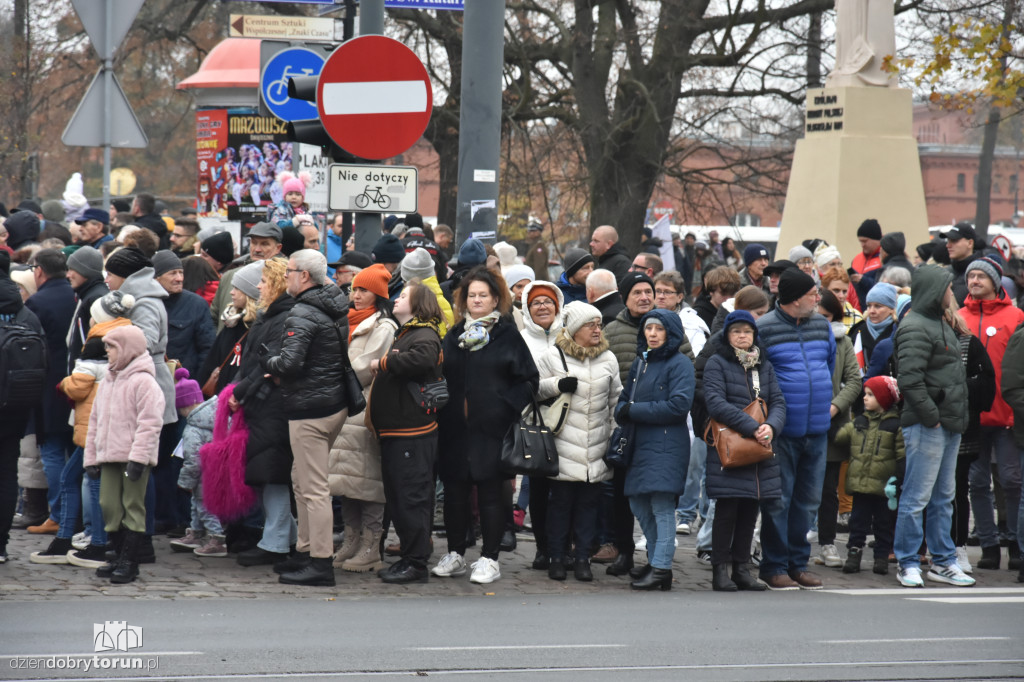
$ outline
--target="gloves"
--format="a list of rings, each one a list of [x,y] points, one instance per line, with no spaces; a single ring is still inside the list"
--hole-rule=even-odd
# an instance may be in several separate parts
[[[565,393],[575,393],[578,386],[578,378],[570,376],[568,376],[559,380],[557,386],[559,391]]]
[[[145,469],[145,465],[134,461],[128,462],[125,474],[128,479],[133,482],[137,482],[141,477]]]
[[[897,480],[896,476],[891,476],[888,480],[884,490],[886,497],[888,498],[887,503],[889,509],[895,511],[898,505],[897,500]]]
[[[626,403],[619,411],[616,416],[616,420],[621,424],[628,423],[630,420],[629,415],[631,403]]]
[[[100,478],[101,471],[99,466],[95,465],[87,466],[84,469],[88,477],[95,480]]]

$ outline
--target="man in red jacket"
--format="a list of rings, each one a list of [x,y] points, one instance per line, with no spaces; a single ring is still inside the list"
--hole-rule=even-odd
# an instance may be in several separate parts
[[[970,499],[982,548],[982,558],[976,564],[979,569],[998,569],[1000,562],[1000,540],[994,514],[993,495],[991,489],[991,465],[994,459],[1004,493],[1007,510],[1018,510],[1021,494],[1021,472],[1019,451],[1012,438],[1013,412],[1001,395],[1002,363],[1009,339],[1024,319],[1024,312],[1017,308],[1002,288],[1002,268],[996,257],[982,257],[967,266],[966,279],[969,293],[960,314],[972,332],[985,346],[995,368],[997,387],[996,397],[990,410],[981,414],[980,456],[971,464],[969,475]],[[1017,515],[1009,512],[1006,525],[1010,534],[1009,565],[1014,571],[1020,568],[1020,551],[1016,541]]]

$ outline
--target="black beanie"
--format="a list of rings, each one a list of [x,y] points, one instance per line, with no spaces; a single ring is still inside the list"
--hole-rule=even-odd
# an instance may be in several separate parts
[[[290,226],[281,229],[282,233],[282,237],[281,241],[282,247],[282,253],[286,256],[290,256],[297,251],[304,249],[305,237],[296,227]]]
[[[783,305],[791,303],[799,299],[817,286],[813,278],[805,273],[801,270],[792,268],[788,268],[783,271],[780,277],[778,288],[778,303]]]
[[[582,249],[576,248],[565,251],[563,262],[567,279],[576,274],[582,267],[588,263],[595,263],[593,256],[588,252]]]
[[[152,263],[141,250],[135,247],[125,247],[117,250],[107,260],[105,266],[106,271],[110,273],[123,278],[127,278],[146,267],[152,267]]]
[[[862,237],[874,240],[881,240],[883,235],[881,227],[879,223],[876,219],[865,219],[857,230],[857,236],[858,238]]]
[[[906,240],[903,232],[892,232],[883,236],[880,245],[883,251],[890,256],[903,255],[906,247]]]
[[[630,292],[637,284],[646,283],[650,285],[653,291],[654,286],[652,279],[642,272],[628,272],[620,282],[619,291],[623,301],[626,301]]]
[[[201,249],[206,252],[209,256],[223,265],[230,264],[234,257],[234,248],[231,234],[225,231],[216,233],[202,240],[201,245]]]

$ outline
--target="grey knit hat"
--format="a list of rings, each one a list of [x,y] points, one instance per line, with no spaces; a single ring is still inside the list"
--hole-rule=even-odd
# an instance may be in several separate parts
[[[435,276],[434,262],[429,253],[423,247],[418,247],[407,254],[401,262],[401,276],[403,281],[408,282],[415,278],[422,280]]]
[[[264,261],[255,261],[237,270],[232,280],[232,287],[237,289],[251,299],[258,300],[260,297],[258,286],[261,280]]]
[[[169,250],[160,250],[155,253],[152,259],[154,270],[154,277],[159,277],[174,270],[181,270],[183,267],[181,260],[177,255]]]
[[[68,270],[72,270],[89,280],[101,278],[103,274],[103,256],[98,250],[90,246],[83,246],[72,253],[68,259],[67,264]]]
[[[119,290],[111,292],[96,300],[90,308],[90,314],[94,323],[108,322],[118,317],[127,317],[129,311],[133,306],[136,298]]]

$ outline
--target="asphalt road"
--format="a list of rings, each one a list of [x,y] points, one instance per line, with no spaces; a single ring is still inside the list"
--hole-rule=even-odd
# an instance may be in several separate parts
[[[265,600],[58,600],[0,603],[0,679],[322,680],[424,676],[466,679],[592,680],[884,680],[1024,678],[1024,588],[889,589],[743,594],[678,591],[640,595],[622,591],[596,594],[447,597],[304,598]],[[93,658],[94,624],[118,620],[143,629],[143,647]],[[111,665],[136,658],[151,670],[82,669],[84,665]]]

